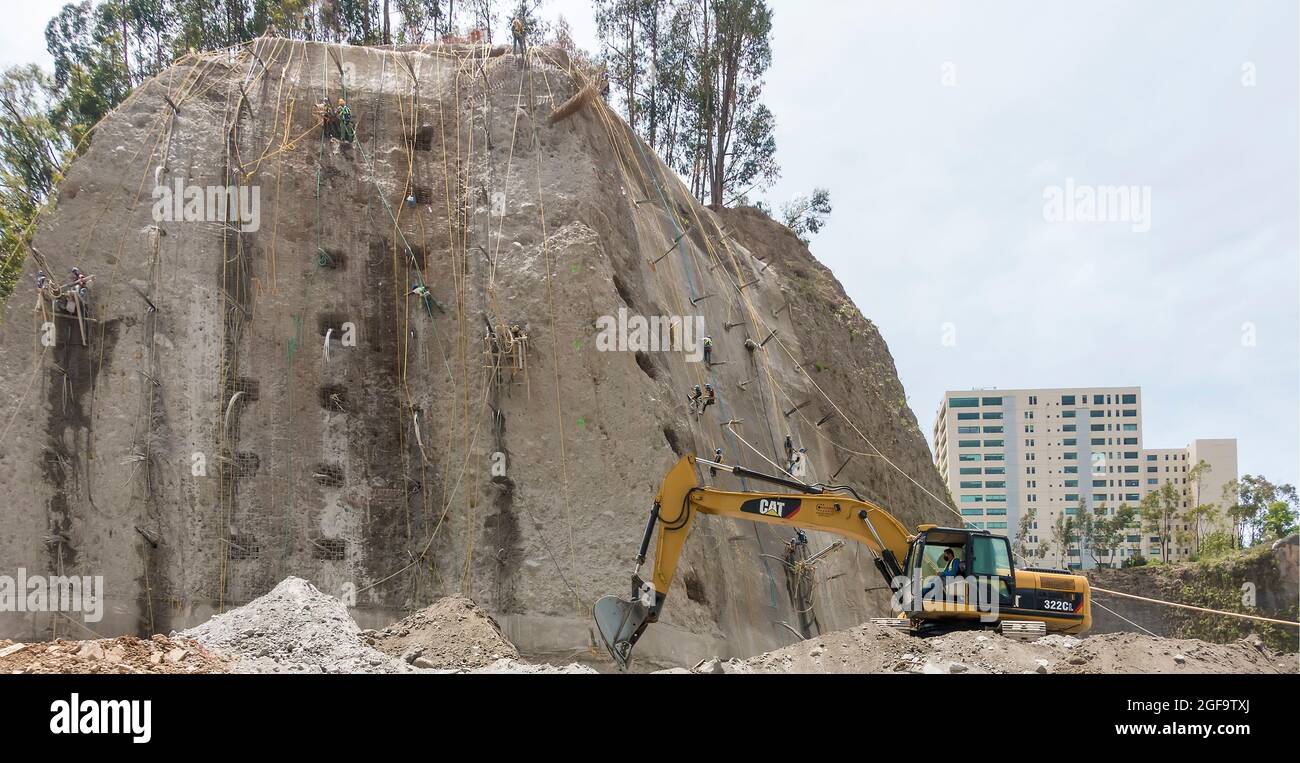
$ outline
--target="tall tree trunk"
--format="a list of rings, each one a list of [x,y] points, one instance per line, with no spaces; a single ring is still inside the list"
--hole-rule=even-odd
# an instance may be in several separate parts
[[[382,32],[382,44],[387,45],[391,45],[390,26],[390,13],[389,0],[384,0],[383,7]]]
[[[657,139],[658,117],[657,95],[658,91],[658,39],[659,17],[659,0],[654,0],[651,5],[650,50],[649,58],[654,75],[654,79],[649,83],[650,109],[648,129],[650,145],[652,149],[659,150]]]

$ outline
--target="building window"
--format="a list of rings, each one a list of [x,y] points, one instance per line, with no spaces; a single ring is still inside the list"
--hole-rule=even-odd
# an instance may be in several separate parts
[[[959,487],[963,489],[976,489],[984,487],[982,481],[959,481]]]
[[[1072,409],[1062,411],[1061,418],[1076,418],[1076,411]]]
[[[983,501],[982,496],[974,495],[969,495],[965,496],[961,496],[960,502],[964,503],[982,503]]]
[[[960,426],[957,428],[958,434],[979,434],[979,426]]]
[[[1063,454],[1063,458],[1066,460],[1077,460],[1078,453],[1074,452],[1068,452]]]
[[[1126,422],[1123,426],[1123,431],[1130,432],[1137,432],[1137,426],[1135,423],[1131,424]]]
[[[984,513],[982,509],[961,509],[961,514],[964,516],[980,516]]]
[[[1070,479],[1064,481],[1064,487],[1070,488],[1071,487],[1078,487],[1078,479]]]
[[[986,467],[984,470],[984,474],[989,475],[1005,475],[1005,467]]]
[[[1121,400],[1122,404],[1136,404],[1136,394],[1131,393],[1127,394],[1123,394]]]
[[[1125,409],[1122,413],[1122,417],[1136,417],[1138,412],[1134,409]]]
[[[958,412],[957,417],[958,420],[978,420],[979,416],[978,412]]]
[[[958,440],[958,447],[980,447],[980,441],[978,440]]]
[[[959,471],[960,475],[979,475],[982,471],[980,467],[961,467]]]
[[[990,461],[1004,461],[1005,459],[1004,454],[986,454],[985,460]]]
[[[998,406],[1002,405],[1002,397],[983,397],[982,400],[982,405],[989,406]]]
[[[978,407],[979,403],[979,399],[976,397],[963,397],[961,398],[950,398],[949,403],[950,408],[959,408]]]
[[[1062,395],[1061,400],[1061,405],[1068,405],[1072,406],[1076,404],[1076,397],[1073,395]]]
[[[1067,424],[1062,426],[1062,430],[1060,431],[1067,432],[1077,432],[1077,424]]]
[[[968,462],[973,461],[981,461],[983,457],[979,454],[959,454],[959,461],[964,461]]]
[[[992,433],[1003,433],[1003,426],[983,426],[983,432],[987,434]]]

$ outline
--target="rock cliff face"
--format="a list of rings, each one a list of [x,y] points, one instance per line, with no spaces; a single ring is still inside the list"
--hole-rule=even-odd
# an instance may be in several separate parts
[[[86,320],[33,310],[34,294],[23,289],[6,304],[0,326],[0,401],[5,407],[0,442],[0,573],[104,575],[107,605],[100,635],[177,630],[258,596],[293,574],[345,599],[362,625],[380,626],[445,594],[467,595],[491,612],[524,654],[580,654],[592,648],[588,610],[595,597],[627,591],[633,555],[660,478],[681,453],[713,454],[765,471],[785,464],[784,437],[807,449],[807,478],[852,484],[911,523],[955,521],[882,337],[796,237],[755,210],[706,211],[599,98],[553,125],[546,117],[589,82],[559,51],[536,49],[529,62],[462,47],[386,50],[263,39],[244,49],[187,57],[140,89],[100,125],[37,234],[26,278],[42,266],[59,281],[75,265],[94,276]],[[812,582],[786,577],[786,532],[704,517],[691,539],[662,624],[637,649],[641,660],[756,654],[881,613],[884,598],[865,549],[848,546],[819,566]],[[698,327],[713,339],[713,367],[672,348],[608,349],[607,326],[666,316],[681,339]],[[357,132],[353,144],[323,138],[314,105],[346,94]],[[0,613],[0,636],[51,636],[77,627],[49,614]],[[692,385],[714,384],[719,402],[697,418],[685,404]],[[224,215],[215,200],[232,187],[237,192]],[[427,284],[431,302],[408,292]]]

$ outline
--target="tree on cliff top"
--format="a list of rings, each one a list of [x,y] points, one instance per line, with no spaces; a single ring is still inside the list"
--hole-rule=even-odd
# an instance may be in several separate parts
[[[666,163],[685,178],[694,196],[716,207],[735,202],[752,191],[770,185],[780,174],[775,158],[775,117],[761,99],[765,73],[771,64],[772,13],[764,0],[596,0],[596,21],[611,82],[629,124],[656,150]]]

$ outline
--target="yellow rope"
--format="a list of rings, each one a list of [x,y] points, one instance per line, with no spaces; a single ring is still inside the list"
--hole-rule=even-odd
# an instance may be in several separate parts
[[[1115,596],[1171,607],[1215,614],[1224,616],[1296,627],[1300,627],[1300,622],[1291,621],[1219,610],[1196,606],[1165,601],[1106,589],[1090,585],[1092,591]]]

